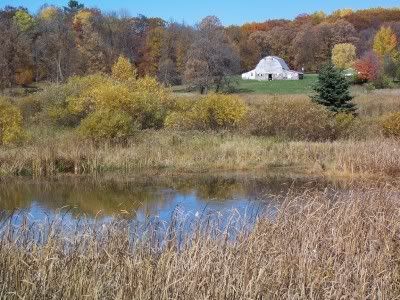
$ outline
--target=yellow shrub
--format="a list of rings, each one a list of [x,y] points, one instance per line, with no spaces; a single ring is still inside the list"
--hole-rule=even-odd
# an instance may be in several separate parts
[[[18,142],[23,138],[22,116],[20,110],[15,106],[10,103],[6,100],[0,97],[0,143],[6,145]]]
[[[122,56],[120,56],[117,61],[112,67],[112,77],[117,80],[124,81],[132,80],[136,79],[137,73],[136,69],[134,67],[128,59]]]
[[[236,128],[245,117],[248,110],[247,105],[237,96],[218,94],[210,94],[195,101],[194,101],[190,108],[185,111],[175,111],[168,116],[166,123],[168,127],[205,130],[209,129],[213,130],[226,129],[231,129]]]
[[[94,75],[75,79],[84,83],[85,89],[76,95],[67,98],[69,110],[75,114],[81,115],[89,120],[84,119],[80,125],[93,128],[93,125],[89,126],[86,122],[93,123],[93,120],[100,120],[101,118],[99,114],[104,115],[106,111],[108,117],[115,113],[122,113],[128,116],[132,127],[143,129],[152,128],[160,128],[164,125],[164,121],[168,110],[171,105],[171,95],[170,91],[162,86],[153,78],[147,77],[136,80],[115,80],[115,78],[99,75]],[[110,132],[112,124],[106,125],[106,120],[104,120],[98,125],[96,130],[83,130],[83,132],[92,132],[86,136],[92,137],[97,134],[101,137],[112,136],[114,134],[102,134],[101,130],[97,130],[100,126],[104,126],[104,131]],[[113,126],[116,128],[122,128],[121,132],[125,135],[127,131],[123,127]],[[117,118],[113,118],[110,122],[116,122]],[[129,119],[124,118],[125,122]]]
[[[132,135],[135,129],[134,124],[132,118],[129,114],[124,111],[116,110],[98,110],[93,113],[83,120],[79,128],[79,132],[85,137],[95,140],[107,139],[112,140],[116,140],[118,141],[123,140]]]
[[[385,135],[390,136],[400,137],[400,112],[397,112],[385,117],[384,118],[382,122],[383,132],[384,130]]]

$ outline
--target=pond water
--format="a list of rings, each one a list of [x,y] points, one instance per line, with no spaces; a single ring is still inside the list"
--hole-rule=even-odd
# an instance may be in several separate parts
[[[8,179],[0,182],[0,222],[11,218],[14,223],[21,223],[23,215],[31,222],[49,221],[57,216],[61,216],[65,222],[73,223],[83,219],[103,223],[122,217],[131,221],[143,222],[150,219],[157,219],[164,222],[168,222],[176,215],[188,217],[197,217],[212,213],[217,213],[222,217],[236,214],[249,219],[255,219],[261,212],[274,214],[278,206],[279,202],[275,196],[284,195],[289,191],[300,192],[305,189],[324,188],[324,184],[314,180],[304,180],[289,178],[263,178],[247,176],[203,176],[192,177],[144,178],[120,178],[62,177],[49,180],[17,179]]]

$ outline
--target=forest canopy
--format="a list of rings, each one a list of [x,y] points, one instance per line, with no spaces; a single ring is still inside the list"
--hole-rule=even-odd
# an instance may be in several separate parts
[[[373,49],[382,49],[381,41],[385,41],[384,31],[390,29],[389,39],[394,47],[398,48],[396,41],[400,40],[400,9],[387,9],[379,8],[355,11],[348,9],[339,10],[329,15],[319,12],[312,14],[302,14],[291,20],[269,20],[259,23],[249,23],[239,26],[224,27],[217,17],[206,17],[194,26],[173,22],[168,22],[160,18],[151,18],[141,15],[134,17],[105,12],[87,7],[76,1],[70,1],[66,7],[44,6],[37,14],[33,14],[23,7],[13,7],[7,6],[0,10],[0,90],[17,84],[24,86],[40,81],[65,82],[69,77],[94,74],[99,72],[110,74],[115,61],[121,56],[134,63],[138,77],[151,76],[168,85],[185,84],[204,90],[212,83],[219,88],[230,83],[225,81],[226,76],[240,73],[252,69],[263,56],[270,55],[282,57],[292,69],[315,73],[327,62],[331,60],[332,52],[336,45],[352,45],[346,47],[352,50],[351,57],[363,58]],[[379,32],[383,36],[377,41],[376,37]]]

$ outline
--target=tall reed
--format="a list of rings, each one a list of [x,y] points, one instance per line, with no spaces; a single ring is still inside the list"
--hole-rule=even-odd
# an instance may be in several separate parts
[[[186,234],[181,222],[176,223],[160,236],[157,226],[147,226],[144,234],[122,219],[100,227],[83,221],[80,231],[71,230],[67,233],[54,223],[12,225],[6,220],[2,221],[0,236],[0,298],[13,299],[396,299],[400,292],[400,218],[399,189],[388,187],[363,189],[355,188],[337,193],[328,190],[324,192],[307,192],[299,196],[287,195],[276,215],[259,219],[251,230],[241,227],[228,225],[221,229],[220,223],[199,219],[190,234]]]

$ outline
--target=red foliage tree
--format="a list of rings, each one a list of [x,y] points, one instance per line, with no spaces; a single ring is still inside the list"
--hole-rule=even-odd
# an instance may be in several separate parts
[[[381,68],[381,63],[379,58],[372,52],[369,52],[366,54],[360,59],[355,63],[355,69],[357,70],[359,79],[365,81],[373,81],[377,79],[379,75]]]

